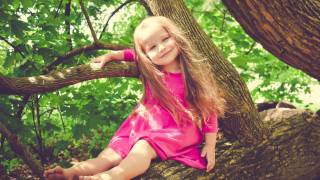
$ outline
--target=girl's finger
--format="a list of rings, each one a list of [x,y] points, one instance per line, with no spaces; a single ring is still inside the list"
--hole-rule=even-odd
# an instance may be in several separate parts
[[[81,176],[80,175],[79,180],[91,180],[91,176]]]
[[[46,177],[53,173],[54,173],[55,168],[54,170],[54,168],[50,169],[49,169],[44,172],[44,176]]]
[[[211,171],[213,167],[212,164],[208,164],[207,167],[207,172]]]
[[[91,63],[99,61],[97,60],[99,59],[95,58],[90,61]]]
[[[215,164],[215,162],[211,162],[209,166],[208,167],[210,170],[214,168]]]
[[[203,149],[202,148],[201,157],[204,157],[206,155],[206,151],[207,150]]]
[[[54,173],[59,173],[60,175],[63,171],[63,168],[59,166],[58,165],[55,169],[54,167]]]

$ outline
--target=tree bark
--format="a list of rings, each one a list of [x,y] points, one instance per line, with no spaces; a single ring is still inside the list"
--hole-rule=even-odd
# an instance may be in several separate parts
[[[166,16],[176,22],[180,27],[186,31],[190,40],[200,54],[207,58],[221,89],[225,92],[229,110],[224,120],[220,122],[220,126],[227,138],[217,142],[216,165],[213,172],[208,173],[184,166],[174,161],[153,162],[150,169],[143,175],[135,179],[210,179],[214,178],[233,179],[264,179],[268,178],[279,179],[315,178],[320,176],[320,148],[320,118],[313,113],[299,110],[268,110],[259,114],[254,105],[247,88],[237,72],[200,28],[181,0],[170,0],[166,1],[154,0],[146,1],[153,14]],[[87,80],[110,76],[117,76],[138,77],[138,72],[134,63],[112,63],[101,70],[95,70],[85,65],[51,73],[44,76],[26,78],[14,78],[0,77],[0,93],[15,94],[29,94],[53,91],[66,86]],[[5,134],[5,127],[0,126],[1,133],[5,135],[11,144],[16,141]],[[40,167],[35,166],[34,172],[43,171]],[[27,158],[27,154],[17,152],[23,158]],[[249,144],[256,144],[256,146],[245,146]],[[269,133],[267,126],[271,128]],[[33,168],[32,164],[28,166]],[[24,159],[26,163],[29,161]]]
[[[264,48],[284,62],[291,66],[301,70],[315,79],[320,80],[320,0],[307,0],[299,1],[295,0],[267,1],[269,2],[258,0],[244,0],[240,1],[234,0],[223,0],[223,2],[230,12],[245,30],[247,34],[260,43],[261,43]]]
[[[60,71],[54,71],[46,75],[42,75],[33,77],[8,77],[0,76],[0,94],[12,94],[18,95],[40,93],[51,92],[69,85],[72,85],[83,81],[107,77],[138,77],[138,71],[135,63],[129,62],[109,62],[111,63],[101,69],[95,69],[88,64],[75,67],[68,68]]]
[[[32,153],[28,150],[28,147],[23,144],[22,144],[17,135],[13,134],[2,122],[5,120],[1,119],[0,120],[0,132],[7,140],[8,141],[11,148],[14,152],[16,154],[20,157],[21,157],[24,162],[29,166],[33,173],[42,179],[43,169],[43,168],[40,161],[35,158],[34,157]]]
[[[300,109],[277,108],[264,111],[260,113],[264,123],[271,127],[271,135],[265,140],[254,146],[244,146],[238,141],[231,141],[224,139],[218,141],[216,147],[216,164],[212,172],[208,173],[188,167],[186,167],[172,160],[160,162],[157,160],[152,162],[151,168],[142,176],[135,178],[136,180],[141,179],[208,179],[275,179],[279,180],[296,179],[315,179],[320,178],[320,117],[314,113]]]

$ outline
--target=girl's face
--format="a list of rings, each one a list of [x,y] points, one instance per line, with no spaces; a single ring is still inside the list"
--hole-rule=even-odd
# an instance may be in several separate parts
[[[142,48],[153,63],[160,66],[162,69],[169,70],[173,71],[179,69],[178,63],[176,59],[179,52],[175,39],[172,37],[170,35],[165,29],[155,22],[154,24],[149,24],[141,30],[141,34],[139,35],[142,42]]]

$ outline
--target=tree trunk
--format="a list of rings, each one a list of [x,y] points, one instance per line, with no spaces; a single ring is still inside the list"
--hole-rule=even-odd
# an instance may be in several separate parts
[[[143,175],[135,179],[209,179],[213,178],[234,179],[264,179],[268,178],[279,179],[315,178],[320,176],[320,149],[318,148],[320,144],[320,118],[311,112],[306,112],[299,110],[269,110],[261,113],[261,118],[255,107],[246,86],[236,71],[212,42],[199,27],[195,20],[185,6],[182,0],[170,0],[166,1],[154,0],[147,0],[146,2],[155,15],[162,15],[168,17],[173,20],[186,31],[190,39],[200,54],[207,58],[221,89],[226,93],[227,106],[230,108],[224,120],[219,122],[222,129],[227,138],[217,142],[216,165],[213,173],[207,173],[184,166],[174,161],[153,162],[151,168]],[[80,82],[86,80],[109,76],[120,76],[135,77],[139,74],[133,63],[114,63],[101,70],[94,70],[85,65],[68,69],[61,72],[56,71],[44,76],[25,78],[12,78],[0,77],[0,93],[28,94],[53,91],[62,87]],[[33,172],[41,171],[41,168],[36,168]],[[249,144],[256,144],[256,146],[245,146]],[[14,139],[9,139],[10,143],[14,142]],[[22,153],[21,157],[29,156]],[[271,127],[270,134],[267,126]]]
[[[146,0],[153,14],[165,16],[171,19],[181,27],[186,32],[189,39],[202,56],[207,58],[214,73],[215,78],[223,92],[225,92],[225,96],[229,110],[226,114],[226,118],[219,122],[220,126],[228,138],[238,139],[246,144],[253,144],[259,142],[262,138],[268,134],[268,130],[264,126],[260,118],[252,100],[247,87],[235,69],[223,56],[220,50],[215,46],[211,40],[201,29],[187,8],[182,0],[170,0],[166,1],[158,0]]]
[[[293,67],[299,69],[320,81],[320,0],[305,0],[301,1],[297,0],[280,0],[282,1],[273,0],[268,2],[259,0],[243,0],[239,1],[235,0],[223,0],[223,2],[230,12],[245,30],[247,34],[260,43],[261,43],[264,48],[284,62]]]
[[[5,120],[1,119],[0,120],[0,133],[6,138],[9,143],[11,148],[14,152],[17,155],[22,158],[25,163],[29,166],[33,173],[39,177],[42,177],[43,172],[43,168],[40,161],[34,158],[33,154],[31,153],[30,152],[28,148],[23,144],[22,144],[17,135],[13,134],[2,122]]]
[[[142,176],[135,178],[136,180],[141,179],[208,179],[275,179],[279,180],[296,179],[316,179],[320,178],[320,117],[311,112],[298,109],[279,108],[277,109],[271,109],[261,112],[260,115],[265,123],[271,128],[271,135],[265,140],[254,146],[249,147],[241,145],[238,141],[219,140],[216,147],[216,163],[215,167],[211,173],[207,173],[181,165],[172,160],[160,162],[156,161],[152,162],[151,168]]]

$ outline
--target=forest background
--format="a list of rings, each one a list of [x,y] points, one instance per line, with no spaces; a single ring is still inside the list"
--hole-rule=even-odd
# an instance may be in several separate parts
[[[0,116],[11,129],[18,134],[22,142],[30,147],[41,159],[43,163],[58,163],[63,166],[70,166],[70,157],[75,157],[79,160],[95,156],[107,145],[110,138],[121,123],[130,113],[142,95],[142,85],[136,78],[114,77],[87,81],[63,88],[53,92],[33,95],[28,101],[21,117],[22,127],[15,116],[23,96],[9,95],[0,95]],[[28,0],[23,1],[11,0],[0,0],[0,76],[19,77],[29,77],[43,74],[42,70],[59,57],[71,50],[91,44],[93,40],[85,18],[82,12],[78,1],[72,1],[70,12],[66,13],[66,5],[70,1]],[[190,0],[184,1],[201,27],[216,45],[220,48],[224,55],[235,67],[248,86],[251,95],[255,103],[270,101],[287,101],[298,107],[315,111],[320,110],[320,86],[318,81],[302,72],[287,65],[275,57],[247,35],[220,1],[214,0]],[[128,3],[111,17],[110,22],[108,19],[114,10],[123,2],[117,0],[111,1],[96,0],[84,3],[98,36],[103,43],[124,46],[132,46],[132,34],[135,27],[147,14],[143,6],[136,2]],[[22,160],[13,153],[4,137],[0,136],[0,165],[8,172],[23,164]],[[88,63],[90,59],[110,51],[101,49],[82,53],[68,59],[57,68],[62,69]]]

